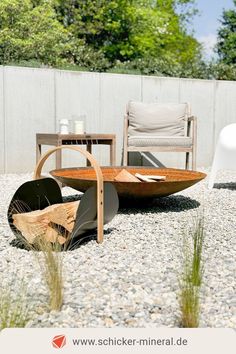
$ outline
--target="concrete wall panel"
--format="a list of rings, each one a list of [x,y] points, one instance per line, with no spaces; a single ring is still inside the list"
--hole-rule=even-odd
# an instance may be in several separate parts
[[[214,148],[214,142],[213,138],[214,130],[214,97],[215,81],[198,80],[194,80],[184,79],[180,81],[180,102],[189,102],[191,106],[192,110],[192,114],[197,117],[197,166],[207,166],[211,165]]]
[[[123,129],[124,115],[126,110],[126,106],[129,100],[141,100],[141,77],[139,76],[126,75],[110,74],[101,74],[101,89],[100,94],[101,104],[101,108],[100,112],[101,116],[100,132],[108,133],[112,133],[116,134],[117,142],[117,165],[120,165],[121,161],[122,150],[123,136]],[[108,162],[107,158],[105,158],[106,154],[103,160],[103,164],[107,164]]]
[[[142,79],[142,93],[143,101],[146,102],[174,103],[179,102],[179,95],[180,79],[176,78],[163,78],[143,76]],[[175,167],[184,168],[184,163],[185,153],[179,153],[169,152],[167,153],[154,153],[153,156],[157,159],[164,165],[168,167]],[[143,164],[150,165],[150,161],[143,157]]]
[[[6,126],[6,142],[7,146],[6,155],[6,172],[20,172],[33,171],[35,164],[35,134],[38,132],[54,132],[54,117],[55,113],[54,108],[54,74],[53,70],[10,67],[6,67],[5,84],[5,104]]]
[[[75,72],[61,71],[57,70],[55,76],[56,98],[56,116],[57,126],[60,119],[66,118],[72,120],[71,128],[73,132],[74,128],[74,120],[79,119],[79,115],[86,115],[86,131],[89,133],[96,133],[100,131],[100,75],[97,73],[91,73]],[[84,166],[86,162],[85,158],[77,152],[65,151],[63,154],[63,167],[70,166]],[[94,156],[100,161],[100,148],[94,147],[93,152]]]
[[[179,91],[180,79],[176,78],[163,78],[143,76],[142,79],[142,98],[144,102],[162,102],[166,103],[173,102],[179,102]]]
[[[236,123],[236,82],[224,81],[216,81],[215,102],[215,131],[214,140],[216,144],[218,137],[220,132],[223,127],[227,125],[232,123]]]

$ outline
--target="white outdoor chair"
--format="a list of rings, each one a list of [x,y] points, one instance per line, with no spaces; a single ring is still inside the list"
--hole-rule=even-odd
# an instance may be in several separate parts
[[[234,123],[224,127],[221,131],[217,143],[215,152],[211,171],[208,184],[208,188],[212,190],[216,176],[218,170],[223,169],[236,170],[236,123]]]
[[[188,103],[148,103],[129,101],[125,117],[124,128],[123,161],[123,165],[128,165],[129,161],[128,156],[129,152],[186,152],[185,168],[189,170],[189,154],[192,153],[192,169],[196,170],[196,117],[191,116],[190,107]]]

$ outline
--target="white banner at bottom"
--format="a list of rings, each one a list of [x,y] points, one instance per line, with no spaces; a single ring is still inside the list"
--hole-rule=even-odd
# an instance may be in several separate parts
[[[224,354],[236,354],[236,332],[232,329],[212,329],[208,328],[202,329],[153,328],[49,328],[35,328],[13,329],[4,329],[0,334],[0,353],[5,354],[51,354],[53,353],[68,354],[80,353],[85,354],[109,354],[113,353],[126,354],[132,353],[157,354]]]

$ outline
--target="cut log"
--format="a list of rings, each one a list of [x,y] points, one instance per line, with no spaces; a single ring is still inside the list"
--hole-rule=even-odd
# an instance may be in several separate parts
[[[56,226],[54,229],[52,223],[60,226],[70,233],[72,232],[74,225],[76,216],[77,208],[78,210],[79,201],[74,201],[76,202],[71,202],[51,205],[46,208],[42,210],[38,210],[30,212],[24,213],[13,214],[13,222],[14,226],[18,229],[31,245],[35,240],[39,236],[44,236],[48,241],[53,242],[60,236],[60,243],[64,243],[63,240],[65,235],[61,235]]]
[[[140,182],[140,180],[133,175],[131,173],[124,169],[122,169],[120,173],[116,176],[114,178],[115,181],[122,182]]]
[[[147,182],[153,182],[157,181],[166,180],[166,176],[154,175],[144,175],[137,173],[135,175],[139,180]]]
[[[54,243],[57,242],[62,245],[63,244],[67,241],[67,237],[66,239],[65,234],[63,237],[58,231],[58,230],[50,226],[48,226],[46,230],[45,237],[46,241]]]
[[[141,173],[141,176],[144,176],[148,178],[148,179],[152,179],[157,181],[166,180],[166,176],[160,175],[142,175]]]
[[[74,225],[76,213],[77,209],[78,209],[79,201],[75,202],[71,202],[60,204],[56,204],[52,206],[46,208],[44,211],[50,208],[53,208],[49,210],[50,216],[50,221],[56,224],[63,226],[67,231],[72,232]]]
[[[44,237],[46,241],[54,243],[56,242],[59,236],[57,229],[50,226],[50,224],[49,224],[46,229],[46,231]]]

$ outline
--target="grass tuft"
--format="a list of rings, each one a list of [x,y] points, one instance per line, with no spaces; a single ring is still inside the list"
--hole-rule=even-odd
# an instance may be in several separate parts
[[[64,248],[56,239],[53,243],[46,240],[45,235],[40,235],[36,234],[35,240],[32,245],[13,225],[15,229],[16,239],[15,245],[21,248],[23,248],[29,251],[34,251],[34,255],[35,255],[40,267],[42,277],[47,287],[49,296],[49,306],[50,310],[54,310],[58,311],[61,309],[63,302],[63,284],[64,284],[62,272],[63,268],[63,252],[61,252]],[[12,207],[11,214],[26,212],[31,211],[25,204],[20,201],[15,201],[15,203]],[[67,238],[66,230],[60,230],[65,233],[65,238]],[[53,224],[51,224],[52,229],[57,227]]]
[[[179,300],[181,313],[181,323],[182,327],[189,328],[195,328],[199,326],[200,305],[199,300],[200,290],[202,283],[204,269],[203,268],[202,254],[205,234],[204,229],[204,222],[203,218],[198,217],[194,224],[193,228],[191,231],[192,236],[191,243],[188,239],[186,234],[184,234],[183,243],[183,268],[182,275],[180,281],[180,296]]]
[[[199,311],[200,313],[199,304],[199,287],[194,286],[191,282],[184,282],[181,287],[180,301],[181,319],[181,323],[182,327],[187,328],[197,328],[199,325]]]
[[[26,298],[26,292],[24,286],[20,286],[20,288],[13,294],[10,288],[6,289],[1,289],[0,292],[0,330],[3,330],[5,328],[14,328],[18,327],[22,328],[26,326],[31,317],[30,318],[30,313],[31,307],[29,303]]]
[[[192,269],[192,280],[191,280],[193,285],[199,287],[202,285],[202,281],[204,269],[203,267],[202,256],[203,247],[204,239],[204,222],[203,218],[199,218],[196,222],[193,233],[193,248]]]
[[[42,238],[38,238],[36,244],[37,248],[40,252],[36,253],[42,273],[43,278],[48,289],[49,297],[49,306],[50,310],[60,311],[63,303],[63,284],[64,284],[62,271],[63,269],[63,254],[61,251],[61,246],[58,242],[53,243],[47,242],[43,236]]]

